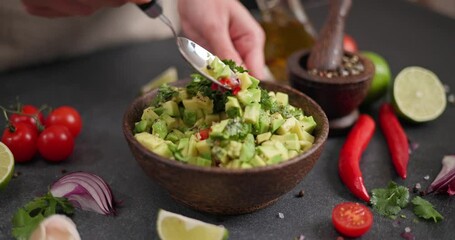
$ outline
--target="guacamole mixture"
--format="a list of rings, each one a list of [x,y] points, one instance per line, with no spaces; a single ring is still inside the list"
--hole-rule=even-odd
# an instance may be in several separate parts
[[[173,87],[165,84],[160,87],[157,95],[143,113],[140,121],[135,123],[134,136],[144,147],[157,154],[184,163],[206,167],[241,168],[251,168],[281,163],[306,151],[311,147],[314,141],[313,130],[317,126],[312,116],[305,116],[302,110],[289,104],[288,95],[284,93],[267,91],[258,86],[259,80],[249,75],[247,71],[230,60],[220,60],[216,58],[207,64],[205,71],[222,83],[231,84],[230,69],[234,71],[239,81],[239,85],[231,85],[231,90],[223,89],[199,74],[192,74],[190,83],[184,88]]]

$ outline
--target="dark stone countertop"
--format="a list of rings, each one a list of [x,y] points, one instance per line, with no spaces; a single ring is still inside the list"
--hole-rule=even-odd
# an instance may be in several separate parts
[[[0,105],[13,104],[17,96],[23,102],[37,105],[46,104],[53,106],[72,105],[81,112],[84,123],[82,134],[77,138],[75,151],[68,160],[59,164],[49,164],[38,157],[29,164],[18,165],[15,170],[22,174],[11,181],[5,192],[0,192],[0,239],[11,239],[11,218],[16,209],[37,196],[45,193],[49,184],[62,174],[62,170],[71,171],[83,170],[93,172],[103,177],[111,186],[116,197],[124,202],[116,217],[106,217],[90,212],[77,211],[73,218],[83,239],[158,239],[155,226],[157,212],[160,208],[212,223],[225,225],[230,232],[231,239],[294,239],[302,234],[307,239],[334,239],[339,235],[334,229],[331,222],[331,212],[334,205],[346,201],[358,201],[339,180],[337,169],[338,154],[345,137],[330,138],[321,157],[309,175],[292,191],[282,197],[275,205],[251,214],[227,217],[213,216],[195,211],[178,204],[163,190],[148,178],[135,161],[127,146],[121,130],[121,120],[126,107],[136,96],[141,86],[170,66],[177,66],[181,77],[189,76],[190,70],[178,53],[172,41],[167,40],[116,48],[72,59],[4,73],[0,73]],[[403,1],[390,0],[380,1],[355,1],[347,23],[347,32],[356,39],[360,49],[370,50],[380,53],[388,60],[394,77],[403,67],[414,65],[422,66],[434,71],[445,84],[455,89],[453,70],[455,59],[455,21]],[[378,128],[363,157],[361,165],[367,189],[385,187],[390,180],[412,188],[417,182],[426,188],[440,171],[442,156],[454,153],[455,131],[455,106],[449,104],[443,115],[435,121],[419,125],[404,125],[405,130],[411,140],[417,142],[421,146],[411,155],[407,180],[400,180],[393,168],[384,138]],[[403,211],[407,218],[396,221],[375,214],[374,225],[361,239],[401,239],[400,235],[408,225],[417,239],[453,239],[455,222],[455,199],[444,195],[425,196],[446,219],[439,224],[423,221],[413,223],[414,215],[409,208]],[[318,27],[322,24],[326,11],[326,6],[306,9]],[[302,199],[293,196],[301,190],[305,189],[305,195]],[[377,117],[377,104],[367,112]],[[277,213],[284,213],[284,218],[280,220]],[[424,181],[426,175],[431,178]]]

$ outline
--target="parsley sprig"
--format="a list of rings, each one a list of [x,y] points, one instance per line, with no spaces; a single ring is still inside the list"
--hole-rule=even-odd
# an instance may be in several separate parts
[[[43,220],[47,217],[54,214],[59,214],[72,215],[74,212],[74,208],[70,202],[65,198],[55,197],[50,193],[48,193],[42,197],[38,197],[28,203],[23,207],[18,209],[14,215],[12,219],[13,228],[12,230],[12,234],[16,239],[21,240],[27,240],[31,234],[39,224]]]

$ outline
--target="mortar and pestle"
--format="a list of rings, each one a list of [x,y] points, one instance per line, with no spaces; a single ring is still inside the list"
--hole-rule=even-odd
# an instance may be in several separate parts
[[[306,94],[316,101],[322,108],[329,119],[330,131],[330,135],[334,135],[344,133],[354,124],[358,117],[359,113],[358,108],[366,96],[372,80],[375,71],[373,63],[369,60],[357,53],[343,51],[343,42],[345,19],[352,4],[352,0],[331,0],[328,17],[313,48],[309,50],[301,50],[294,53],[288,58],[287,68],[290,84],[293,87]]]

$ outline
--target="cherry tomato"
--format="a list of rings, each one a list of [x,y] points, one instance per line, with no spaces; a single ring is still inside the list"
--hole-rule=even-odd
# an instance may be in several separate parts
[[[74,138],[70,131],[69,131],[67,127],[60,125],[55,125],[47,128],[40,133],[38,140],[38,150],[44,159],[54,162],[59,162],[68,158],[72,154],[74,147]]]
[[[82,120],[78,111],[75,109],[71,107],[67,106],[63,106],[55,109],[51,112],[46,120],[46,127],[48,127],[58,125],[62,125],[67,127],[70,132],[73,136],[73,137],[77,137],[81,130],[82,126]]]
[[[359,203],[349,202],[344,202],[336,205],[332,212],[332,221],[336,230],[342,234],[348,237],[358,237],[364,234],[371,228],[373,221],[373,216],[369,208],[364,205]]]
[[[357,50],[358,50],[356,41],[349,35],[345,34],[343,40],[343,47],[345,51],[352,52],[357,52]]]
[[[28,124],[38,131],[37,124],[35,118],[15,113],[11,115],[10,120],[11,122],[16,123],[26,123]],[[20,112],[24,114],[30,115],[34,115],[36,114],[38,119],[42,125],[44,123],[44,119],[43,115],[39,110],[39,109],[32,105],[24,105],[21,110]]]
[[[12,130],[9,127],[4,130],[1,141],[10,149],[13,154],[15,161],[19,163],[23,162],[27,162],[31,160],[37,151],[37,143],[38,135],[36,129],[32,128],[28,123],[18,122],[20,123],[12,123]]]

